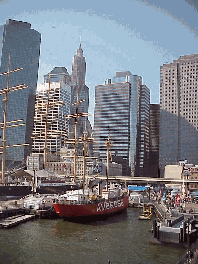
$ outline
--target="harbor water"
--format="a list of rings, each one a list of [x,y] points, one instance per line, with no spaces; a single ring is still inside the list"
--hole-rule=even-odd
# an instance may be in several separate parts
[[[174,263],[185,253],[186,249],[174,246],[168,245],[155,244],[151,243],[151,235],[149,231],[152,227],[152,220],[142,221],[137,219],[142,210],[134,208],[129,208],[127,213],[108,218],[106,221],[100,221],[84,224],[68,222],[60,219],[49,220],[39,219],[28,222],[11,229],[0,229],[0,263],[22,264],[37,263],[70,263],[79,264],[83,263],[88,264],[108,264],[108,262],[115,264],[119,264],[130,263],[135,264]]]

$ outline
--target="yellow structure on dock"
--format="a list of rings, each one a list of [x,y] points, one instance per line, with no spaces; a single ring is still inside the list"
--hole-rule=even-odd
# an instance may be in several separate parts
[[[143,208],[143,213],[137,218],[140,220],[150,220],[152,216],[152,209],[151,205],[145,205],[144,203]]]

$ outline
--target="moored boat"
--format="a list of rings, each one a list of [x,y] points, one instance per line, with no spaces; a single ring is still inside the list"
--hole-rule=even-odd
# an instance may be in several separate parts
[[[111,184],[109,185],[108,176],[109,178],[109,162],[110,154],[109,156],[110,146],[110,137],[109,135],[106,143],[107,147],[107,157],[106,184],[106,188],[107,189],[103,190],[102,182],[100,182],[95,190],[88,188],[89,184],[86,185],[85,175],[86,159],[86,146],[88,142],[92,142],[92,138],[87,137],[87,133],[85,129],[82,139],[77,139],[77,125],[78,117],[84,115],[85,117],[87,113],[78,114],[78,104],[84,100],[78,101],[78,93],[77,91],[76,113],[68,116],[75,119],[75,137],[73,141],[75,149],[74,154],[74,182],[76,178],[76,159],[77,161],[76,149],[77,143],[80,142],[83,146],[83,170],[82,189],[74,191],[69,191],[59,197],[53,204],[54,208],[56,212],[61,218],[66,219],[78,219],[83,218],[89,221],[93,218],[97,220],[103,216],[112,215],[126,210],[128,206],[129,202],[129,196],[128,189],[124,189],[120,187]]]
[[[0,187],[0,200],[1,198],[3,199],[7,197],[11,197],[11,196],[20,198],[33,193],[46,194],[62,194],[68,190],[75,190],[80,188],[80,185],[76,183],[70,182],[45,180],[47,181],[43,181],[36,186],[33,191],[32,182],[28,182],[19,184],[12,184],[1,186]]]
[[[129,200],[129,195],[127,189],[116,188],[115,189],[111,189],[103,191],[102,195],[96,195],[87,191],[83,194],[83,190],[79,190],[68,192],[60,197],[53,205],[57,214],[62,218],[67,220],[68,219],[79,218],[79,217],[83,218],[87,218],[87,220],[94,217],[94,218],[98,219],[102,216],[111,215],[125,211],[128,206]]]

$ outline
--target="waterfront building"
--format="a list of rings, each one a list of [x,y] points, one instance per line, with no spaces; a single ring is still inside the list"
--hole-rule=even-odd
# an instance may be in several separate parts
[[[149,92],[148,88],[144,85],[142,85],[142,78],[136,75],[132,75],[130,71],[123,72],[116,72],[116,76],[112,80],[110,79],[103,85],[99,85],[95,87],[95,101],[94,124],[94,151],[99,153],[102,160],[106,160],[106,142],[109,135],[112,142],[111,147],[112,160],[118,163],[122,164],[122,175],[133,175],[140,172],[136,166],[140,166],[144,167],[144,161],[142,165],[142,160],[144,160],[145,154],[141,155],[136,153],[144,149],[144,144],[147,144],[145,148],[148,152],[148,127],[149,109],[148,104],[150,103]],[[138,133],[146,133],[142,139],[142,143],[138,138]],[[141,109],[145,112],[141,114]],[[140,125],[142,121],[142,127]],[[134,175],[138,176],[139,174]]]
[[[33,147],[32,151],[35,153],[44,153],[45,129],[47,107],[48,101],[49,103],[49,107],[47,119],[47,151],[51,154],[55,154],[59,152],[61,148],[64,144],[65,139],[68,138],[68,121],[67,116],[70,112],[71,98],[71,78],[67,71],[66,67],[56,67],[48,74],[44,76],[44,83],[37,86],[36,99],[35,109],[34,124],[33,143]],[[49,75],[50,73],[50,85],[49,82]],[[48,92],[49,93],[49,102],[48,100]]]
[[[29,88],[9,93],[8,99],[7,120],[8,121],[23,119],[24,126],[20,126],[7,129],[6,138],[6,145],[12,145],[28,143],[29,147],[24,147],[6,148],[6,165],[10,164],[10,166],[25,161],[27,156],[30,152],[32,147],[32,141],[31,136],[33,129],[34,110],[35,102],[35,97],[38,74],[39,60],[40,50],[41,34],[32,28],[30,23],[9,19],[4,26],[0,26],[0,73],[8,71],[9,52],[11,57],[10,70],[13,70],[22,67],[24,69],[10,74],[9,85],[11,87],[21,84],[25,84]],[[7,87],[7,76],[0,76],[0,89],[3,89]],[[0,101],[0,120],[3,121],[4,104],[3,100],[4,94]],[[2,138],[2,131],[0,131],[0,135]]]
[[[198,54],[188,55],[180,56],[178,60],[175,60],[171,63],[162,65],[160,71],[160,132],[159,155],[159,159],[161,174],[163,177],[164,167],[167,164],[177,164],[181,160],[187,159],[190,163],[198,164],[198,99],[197,95],[198,85]]]
[[[158,104],[150,104],[150,108],[149,125],[150,147],[149,145],[149,175],[152,177],[160,177],[159,172],[159,130],[160,110],[160,105]]]
[[[31,170],[32,171],[36,170],[36,171],[44,169],[43,168],[43,154],[37,153],[31,153],[31,155],[27,157],[27,170]]]
[[[118,176],[122,175],[122,165],[118,163],[114,162],[110,162],[109,165],[109,176]],[[100,161],[99,162],[97,161],[94,168],[93,173],[95,174],[99,174],[101,176],[106,176],[107,167],[107,163],[104,163]]]
[[[188,173],[191,174],[186,177],[189,177],[187,178],[191,180],[196,179],[198,179],[198,166],[196,165],[197,166],[192,166],[190,169],[190,173],[188,169]],[[194,184],[189,184],[189,190],[195,191],[196,189],[196,192],[198,188],[198,184],[196,183],[192,183]]]
[[[60,160],[61,160],[60,164],[64,164],[61,166],[65,168],[64,169],[69,176],[73,176],[74,166],[74,159],[73,161],[75,149],[73,148],[71,144],[68,144],[61,148],[60,155]],[[83,176],[83,150],[79,148],[77,150],[76,175],[77,176]],[[89,152],[87,149],[86,154],[86,159],[85,174],[88,175],[92,175],[95,163],[95,160],[91,158],[89,158]],[[56,163],[49,163],[48,162],[47,167],[49,167],[50,171],[54,171],[52,170],[56,169]]]

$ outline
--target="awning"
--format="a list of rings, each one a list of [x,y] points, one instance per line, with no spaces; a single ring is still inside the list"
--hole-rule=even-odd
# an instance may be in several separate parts
[[[130,191],[143,191],[149,188],[148,186],[137,186],[129,185],[128,188]]]

